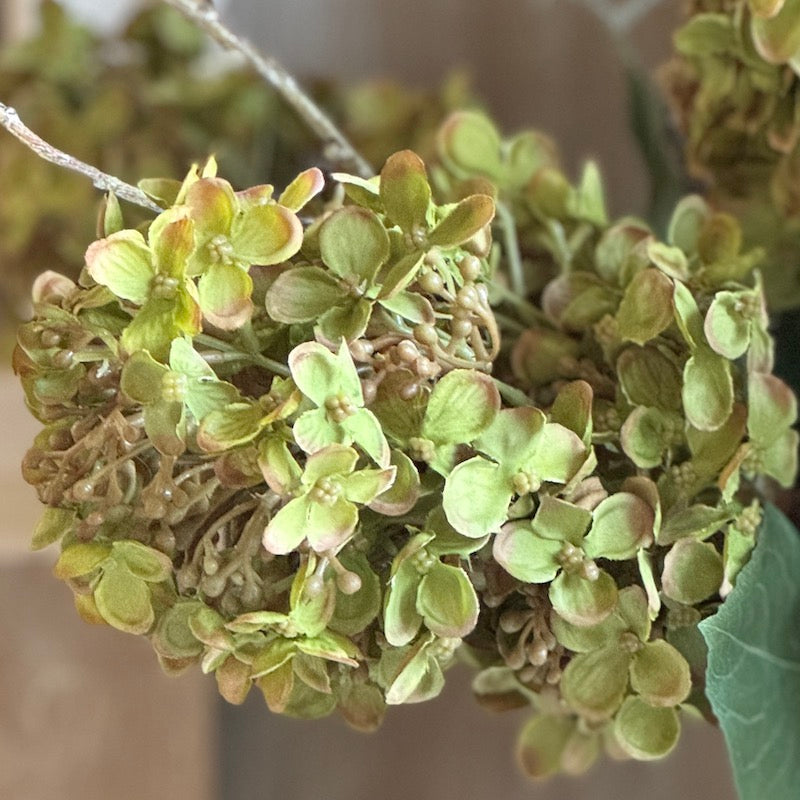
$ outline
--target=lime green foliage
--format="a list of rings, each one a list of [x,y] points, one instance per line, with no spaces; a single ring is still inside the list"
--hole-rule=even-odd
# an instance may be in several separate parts
[[[183,183],[152,179],[143,183],[164,209],[155,219],[130,229],[113,200],[77,283],[50,271],[36,281],[34,319],[20,329],[14,361],[30,408],[44,426],[25,459],[23,473],[49,507],[34,535],[34,547],[61,543],[57,574],[71,585],[83,617],[149,636],[164,668],[173,673],[198,662],[229,702],[240,703],[256,685],[272,711],[309,718],[340,710],[351,725],[374,730],[388,706],[435,698],[458,649],[479,668],[475,693],[496,708],[532,704],[537,714],[520,735],[519,760],[531,776],[584,771],[603,750],[641,760],[661,758],[676,746],[682,707],[704,708],[704,656],[696,624],[739,591],[761,516],[756,489],[769,479],[791,486],[797,467],[796,401],[775,375],[761,279],[735,220],[693,196],[678,203],[663,242],[639,219],[609,221],[599,173],[590,163],[574,186],[561,171],[550,142],[532,131],[506,140],[484,114],[460,111],[447,120],[436,138],[437,156],[427,165],[410,149],[394,153],[372,179],[305,169],[276,198],[266,183],[237,191],[216,173],[215,161],[191,169]]]
[[[752,559],[738,577],[736,590],[718,612],[700,624],[700,629],[708,645],[707,693],[727,740],[736,783],[742,800],[750,800],[768,795],[787,800],[795,795],[800,777],[800,742],[796,734],[800,700],[800,645],[797,635],[797,621],[800,604],[796,577],[800,566],[800,534],[781,513],[771,506],[766,506],[759,542]]]

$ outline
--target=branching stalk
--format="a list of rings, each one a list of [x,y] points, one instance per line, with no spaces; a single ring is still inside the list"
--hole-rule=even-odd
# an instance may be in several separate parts
[[[196,0],[163,0],[169,5],[180,12],[227,50],[237,52],[243,56],[249,64],[296,112],[323,144],[325,156],[332,162],[365,178],[373,177],[374,171],[332,121],[303,90],[292,76],[274,59],[261,54],[250,42],[239,37],[220,21],[217,11],[210,4]]]
[[[143,191],[84,162],[58,149],[41,138],[24,124],[15,109],[0,102],[0,125],[44,160],[88,177],[98,189],[115,194],[119,198],[157,213],[163,210],[146,196]]]

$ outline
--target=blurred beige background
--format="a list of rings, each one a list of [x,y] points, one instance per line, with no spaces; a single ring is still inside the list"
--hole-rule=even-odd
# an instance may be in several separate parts
[[[32,490],[21,482],[18,465],[38,426],[26,413],[7,361],[7,341],[0,373],[0,593],[0,797],[12,800],[87,800],[179,797],[234,800],[341,800],[376,795],[388,800],[481,797],[614,800],[644,796],[651,800],[727,800],[734,797],[720,735],[708,726],[689,723],[678,752],[659,765],[602,763],[581,781],[563,780],[531,786],[515,770],[511,751],[521,715],[491,716],[473,704],[466,674],[453,674],[444,696],[432,705],[394,709],[381,733],[366,737],[348,730],[339,720],[305,723],[271,717],[256,696],[242,709],[220,707],[210,681],[195,673],[173,680],[163,676],[147,643],[105,628],[95,628],[78,621],[67,589],[49,575],[55,553],[29,554],[26,543],[38,512]],[[247,34],[301,76],[332,72],[345,80],[385,75],[417,85],[435,85],[454,67],[468,67],[478,89],[508,129],[534,124],[554,135],[573,174],[583,157],[597,156],[606,176],[614,210],[619,213],[644,210],[648,188],[626,122],[624,79],[609,33],[593,15],[569,0],[232,0],[218,4],[233,27]],[[667,0],[633,30],[631,40],[644,63],[652,67],[666,58],[678,3]],[[36,0],[2,0],[0,26],[5,35],[18,34],[35,24]],[[73,0],[71,4],[89,21],[113,27],[134,1]],[[19,146],[6,136],[0,147]]]

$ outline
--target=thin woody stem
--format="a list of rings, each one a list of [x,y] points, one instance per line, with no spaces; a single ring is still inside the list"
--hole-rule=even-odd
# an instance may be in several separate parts
[[[274,59],[261,54],[251,43],[239,37],[220,21],[217,11],[210,4],[196,0],[163,0],[166,4],[179,11],[226,49],[240,53],[254,70],[291,106],[323,144],[325,157],[366,179],[375,174],[373,169],[357,151],[332,121],[303,90],[294,78]]]
[[[119,198],[157,213],[163,210],[151,200],[147,196],[143,191],[90,165],[83,162],[49,144],[26,126],[14,109],[0,102],[0,125],[35,153],[45,160],[88,177],[98,189],[115,194]]]

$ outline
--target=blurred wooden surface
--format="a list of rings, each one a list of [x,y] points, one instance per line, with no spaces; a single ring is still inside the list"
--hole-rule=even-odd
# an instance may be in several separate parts
[[[390,708],[382,729],[370,735],[351,731],[340,718],[302,722],[270,716],[258,692],[253,694],[243,708],[226,706],[221,711],[221,800],[358,800],[379,796],[383,800],[477,800],[485,798],[505,800],[736,800],[721,734],[706,723],[684,719],[684,730],[678,749],[666,760],[655,763],[601,761],[583,778],[563,778],[532,784],[518,771],[514,758],[515,734],[526,718],[526,712],[492,714],[479,707],[471,695],[468,670],[456,667],[448,673],[446,689],[437,700],[421,705]]]
[[[175,798],[210,800],[215,796],[215,742],[211,686],[197,671],[177,679],[164,676],[147,641],[106,628],[90,626],[80,621],[72,605],[70,590],[51,576],[49,564],[33,560],[0,568],[0,701],[3,716],[0,728],[0,796],[6,800],[128,800]]]

